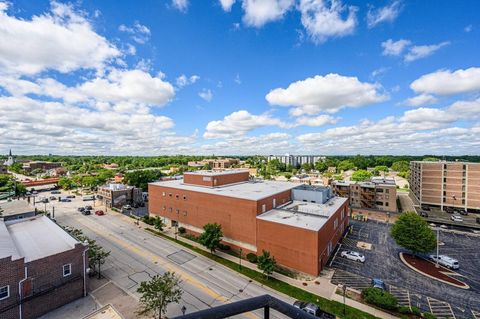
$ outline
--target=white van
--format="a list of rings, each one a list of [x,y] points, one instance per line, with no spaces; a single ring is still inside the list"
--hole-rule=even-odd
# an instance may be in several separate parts
[[[443,266],[450,269],[459,269],[459,264],[458,260],[455,259],[444,255],[439,255],[438,258],[438,263]],[[432,261],[436,263],[437,261],[437,255],[431,255],[429,256]]]

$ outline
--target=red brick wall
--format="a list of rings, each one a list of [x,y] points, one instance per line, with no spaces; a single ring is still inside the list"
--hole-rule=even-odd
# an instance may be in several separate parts
[[[318,266],[317,257],[318,247],[317,232],[258,219],[257,222],[257,247],[258,251],[257,255],[261,254],[263,250],[269,251],[275,258],[278,264],[286,266],[308,274],[318,275]]]
[[[149,185],[149,209],[150,215],[161,216],[200,228],[206,224],[215,222],[221,224],[224,236],[233,239],[255,245],[256,239],[256,229],[255,227],[257,211],[257,206],[255,201],[248,200],[184,190],[166,187],[158,185]],[[165,192],[166,196],[161,195]],[[168,196],[171,192],[172,196]],[[177,208],[179,212],[177,216]]]
[[[256,245],[256,216],[262,213],[262,206],[264,203],[267,211],[272,209],[273,201],[275,197],[277,206],[290,200],[291,196],[291,191],[289,190],[258,201],[249,200],[191,191],[183,190],[157,185],[149,185],[149,211],[151,215],[163,216],[173,220],[178,220],[179,222],[201,228],[206,224],[215,222],[221,225],[224,236],[231,239],[247,243],[252,245]],[[179,212],[177,216],[177,209]]]
[[[22,306],[23,319],[33,319],[83,296],[84,279],[83,278],[83,255],[84,248],[82,244],[77,244],[75,248],[71,250],[44,258],[36,260],[23,264],[23,259],[18,261],[10,262],[5,259],[0,260],[0,286],[3,286],[5,281],[9,281],[10,287],[10,298],[0,301],[0,309],[2,309],[6,303],[16,303],[19,299],[18,284],[24,277],[24,266],[26,266],[28,277],[31,282],[33,289],[33,295],[30,297],[25,296]],[[19,314],[18,305],[14,311],[10,311],[5,313],[0,312],[0,318],[18,318]],[[63,264],[71,264],[71,276],[63,277]],[[88,259],[86,263],[88,266]]]
[[[242,172],[220,175],[213,176],[207,175],[201,175],[198,173],[184,173],[184,183],[197,185],[204,186],[213,187],[230,184],[244,182],[249,180],[249,172],[247,171]]]

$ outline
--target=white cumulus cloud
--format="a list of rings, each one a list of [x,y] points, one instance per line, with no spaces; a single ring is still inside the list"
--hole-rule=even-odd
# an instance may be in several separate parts
[[[232,9],[231,8],[235,2],[235,0],[219,0],[222,7],[224,11],[228,12]]]
[[[7,14],[5,3],[0,9],[0,61],[0,65],[6,72],[31,75],[47,70],[56,70],[64,73],[83,68],[90,69],[103,70],[105,64],[120,56],[121,52],[111,43],[102,36],[96,33],[89,21],[69,5],[52,2],[50,12],[35,16],[30,19],[19,18]],[[26,50],[25,44],[29,44]]]
[[[301,21],[311,39],[317,43],[321,43],[332,37],[341,37],[352,34],[354,32],[357,25],[357,20],[356,16],[357,8],[353,6],[345,7],[340,0],[333,0],[329,2],[325,0],[300,0],[298,7],[301,14]]]
[[[443,47],[444,47],[450,44],[450,42],[446,41],[440,43],[431,45],[418,45],[411,47],[406,55],[405,54],[404,61],[407,62],[411,62],[431,55]]]
[[[373,83],[360,82],[357,77],[349,77],[336,74],[328,74],[324,76],[318,75],[314,77],[292,83],[286,88],[277,88],[269,92],[266,96],[267,101],[272,105],[287,106],[294,106],[290,113],[296,116],[307,114],[311,115],[323,112],[336,112],[342,108],[351,107],[359,107],[371,104],[382,102],[388,99],[388,95],[381,92],[381,85]]]
[[[243,0],[242,5],[244,12],[243,20],[246,25],[256,27],[261,27],[265,24],[269,22],[281,19],[284,15],[294,4],[294,0]]]
[[[209,89],[204,89],[197,94],[204,100],[208,102],[210,102],[213,98],[213,94],[211,90]]]
[[[472,92],[480,92],[480,67],[472,67],[467,69],[459,69],[455,71],[445,70],[440,70],[432,73],[426,74],[411,83],[410,88],[417,93],[443,95],[451,95]]]
[[[372,28],[383,22],[393,22],[399,15],[402,8],[402,1],[397,0],[386,6],[376,9],[371,8],[367,14],[367,24],[369,28]]]
[[[398,56],[400,55],[404,52],[405,48],[411,44],[410,40],[401,39],[397,41],[393,41],[392,39],[389,39],[381,43],[381,45],[383,49],[382,55]]]

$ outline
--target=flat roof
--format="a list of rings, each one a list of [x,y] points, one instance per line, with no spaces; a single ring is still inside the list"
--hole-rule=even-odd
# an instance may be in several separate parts
[[[210,176],[217,176],[233,174],[244,173],[249,173],[249,169],[230,169],[226,170],[200,170],[192,172],[184,172],[184,175],[191,175]]]
[[[26,262],[32,261],[73,249],[79,242],[62,229],[55,223],[47,217],[43,215],[29,218],[13,220],[4,222],[4,226],[7,230],[11,240],[10,244],[14,243],[12,249],[16,249],[19,257],[24,257]]]
[[[15,260],[20,258],[19,254],[6,226],[3,221],[0,221],[0,259],[3,258],[10,257],[10,256]]]
[[[274,181],[250,181],[233,184],[229,184],[212,188],[198,185],[184,184],[182,180],[172,180],[168,181],[163,181],[150,183],[150,185],[160,186],[173,188],[181,190],[185,190],[230,197],[251,200],[258,200],[298,187],[298,184],[288,182]]]
[[[480,165],[480,163],[478,162],[457,161],[444,161],[440,160],[438,161],[410,161],[413,163],[426,163],[433,164],[431,163],[438,164],[467,164]]]
[[[304,229],[315,231],[319,231],[329,219],[348,199],[341,197],[333,197],[323,204],[299,201],[294,201],[284,206],[266,212],[256,217],[258,219]]]
[[[3,210],[2,213],[3,216],[6,216],[19,214],[32,212],[36,211],[31,207],[26,200],[12,200],[10,201],[0,201],[0,210]]]

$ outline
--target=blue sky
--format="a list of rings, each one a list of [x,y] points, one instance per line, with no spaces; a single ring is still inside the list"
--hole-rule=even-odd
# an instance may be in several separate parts
[[[480,46],[479,1],[400,1],[242,0],[201,1],[175,0],[169,1],[87,1],[70,2],[24,1],[0,2],[0,150],[4,153],[11,148],[18,153],[159,155],[160,154],[478,154],[480,149]]]

